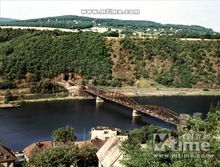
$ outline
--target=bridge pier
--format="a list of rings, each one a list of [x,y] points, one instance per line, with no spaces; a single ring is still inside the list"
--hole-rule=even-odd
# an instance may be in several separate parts
[[[141,116],[143,114],[149,115],[156,118],[168,123],[175,125],[179,124],[180,120],[179,115],[171,110],[159,106],[149,105],[144,105],[146,106],[140,105],[132,99],[118,92],[114,92],[102,89],[95,87],[91,81],[87,87],[84,87],[85,92],[92,95],[96,97],[96,101],[97,107],[104,102],[104,99],[108,101],[111,101],[115,103],[119,104],[128,108],[133,109],[132,116],[132,118],[137,118]]]
[[[132,116],[133,117],[140,117],[141,115],[138,111],[134,110],[133,109]]]
[[[105,101],[101,98],[97,96],[96,99],[96,103],[101,103]]]

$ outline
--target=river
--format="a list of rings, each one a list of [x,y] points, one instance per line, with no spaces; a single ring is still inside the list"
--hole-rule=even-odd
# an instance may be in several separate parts
[[[147,116],[140,118],[142,119],[135,120],[131,118],[132,111],[124,107],[109,102],[105,102],[97,106],[94,99],[90,99],[88,100],[68,100],[44,102],[28,103],[20,107],[8,109],[0,110],[0,139],[3,139],[5,145],[10,148],[16,151],[21,150],[25,147],[34,142],[40,141],[51,140],[51,132],[56,129],[63,126],[68,125],[72,126],[76,130],[78,140],[89,139],[89,132],[91,128],[100,125],[120,128],[125,131],[143,126],[149,123],[153,123],[164,127],[173,128],[173,126],[153,118]],[[141,104],[151,104],[163,106],[173,110],[178,113],[185,113],[192,114],[196,112],[201,112],[205,118],[211,103],[215,104],[220,100],[220,96],[169,96],[167,97],[139,97],[134,99]]]

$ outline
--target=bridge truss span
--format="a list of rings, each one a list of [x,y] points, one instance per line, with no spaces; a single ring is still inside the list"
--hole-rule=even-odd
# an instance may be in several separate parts
[[[164,121],[171,124],[178,125],[179,123],[179,118],[178,114],[171,110],[160,106],[152,105],[141,105],[131,98],[128,97],[123,94],[116,91],[111,91],[95,87],[96,86],[90,85],[85,88],[85,92],[86,92],[94,96],[100,97],[100,98],[108,100],[127,107],[129,108],[137,111],[143,115],[148,115],[153,117]]]

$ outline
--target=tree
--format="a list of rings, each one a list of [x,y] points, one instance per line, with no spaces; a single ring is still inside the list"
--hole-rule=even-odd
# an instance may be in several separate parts
[[[189,129],[178,131],[173,131],[169,133],[173,138],[177,137],[176,140],[181,142],[183,141],[188,142],[187,139],[182,138],[178,138],[178,136],[182,136],[184,134],[189,135],[206,135],[211,137],[200,138],[194,137],[196,138],[190,139],[194,142],[209,142],[210,146],[208,151],[201,150],[197,151],[191,151],[187,152],[183,151],[174,151],[174,152],[167,147],[167,152],[154,152],[152,148],[154,142],[152,137],[153,133],[168,134],[168,130],[164,129],[152,127],[145,127],[140,129],[132,130],[129,134],[128,140],[122,143],[121,149],[125,154],[121,163],[128,167],[144,167],[148,166],[161,167],[159,166],[168,167],[186,167],[190,166],[199,167],[204,166],[209,167],[220,166],[220,144],[219,135],[220,127],[219,129],[220,113],[220,103],[215,107],[211,107],[211,108],[206,119],[203,120],[197,116],[190,117],[188,121],[189,126],[188,127]],[[179,155],[179,157],[184,157],[188,152],[191,158],[181,158],[181,159],[172,156],[173,153]],[[162,156],[153,157],[157,154],[162,155]],[[166,157],[163,157],[162,153],[165,153]],[[144,147],[139,144],[145,143]],[[210,154],[212,156],[205,156]]]
[[[220,121],[220,104],[218,101],[218,103],[215,107],[212,105],[211,105],[209,113],[208,111],[207,119],[205,121],[206,127],[205,125],[206,131],[206,132],[210,132],[212,131],[216,132],[218,128],[218,121]]]
[[[70,167],[70,165],[80,167],[94,167],[98,166],[98,159],[96,155],[97,150],[95,149],[90,148],[86,146],[79,148],[74,145],[61,145],[63,146],[54,147],[56,148],[52,147],[46,149],[41,152],[35,153],[37,152],[32,153],[31,157],[30,158],[29,165],[33,165],[37,167]]]
[[[110,86],[115,87],[121,87],[121,82],[119,78],[113,78],[110,83]]]
[[[135,81],[133,81],[135,80],[131,78],[127,78],[126,81],[129,86],[133,86]]]
[[[119,34],[118,30],[115,31],[109,30],[103,34],[109,37],[118,37],[119,35]]]
[[[86,167],[88,166],[93,167],[98,166],[98,159],[96,155],[97,150],[88,146],[84,146],[81,148],[77,147],[75,144],[71,143],[67,143],[64,145],[65,144],[60,144],[53,147],[52,146],[43,150],[36,152],[38,151],[33,151],[30,158],[28,165],[32,166],[41,167],[71,167],[69,166]],[[54,141],[65,142],[70,141],[74,141],[75,137],[74,129],[68,126],[67,126],[53,131],[52,134]]]
[[[145,167],[150,166],[159,167],[160,165],[158,161],[154,159],[153,155],[153,151],[151,149],[145,148],[135,148],[131,150],[123,150],[127,153],[121,162],[121,163],[127,167]]]
[[[92,148],[87,147],[89,146],[85,146],[81,148],[80,148],[78,153],[78,157],[77,166],[79,167],[98,166],[98,159],[96,154],[97,150]]]
[[[10,54],[13,53],[14,50],[13,47],[8,47],[10,48],[7,48],[5,52],[7,56],[8,55]]]
[[[29,164],[38,167],[70,167],[72,164],[74,167],[77,162],[77,154],[78,150],[76,146],[72,145],[64,145],[66,146],[61,146],[53,148],[54,147],[48,148],[39,153],[33,153],[31,157],[30,158]]]
[[[13,100],[13,96],[9,89],[7,89],[4,95],[4,102],[7,103],[8,103],[8,102]]]
[[[75,73],[79,74],[84,77],[89,78],[94,78],[98,77],[102,75],[106,80],[109,75],[111,78],[111,68],[112,62],[110,57],[108,53],[108,48],[105,43],[103,34],[90,32],[69,33],[65,32],[49,31],[36,32],[38,31],[28,32],[24,31],[24,36],[21,38],[14,38],[17,36],[12,37],[12,40],[8,41],[10,43],[8,44],[4,41],[0,47],[0,60],[1,58],[0,73],[2,78],[11,79],[23,79],[27,78],[27,73],[34,77],[28,78],[29,82],[42,80],[46,78],[52,78],[65,71],[69,73]],[[47,91],[49,88],[49,93],[52,85],[44,82],[44,85],[39,85],[47,88],[43,91]],[[3,50],[7,50],[9,46],[14,48],[14,51],[8,55]],[[10,30],[10,33],[16,33],[21,30]],[[0,35],[8,33],[0,29]],[[56,38],[57,35],[63,38]]]
[[[53,131],[52,134],[53,140],[56,142],[62,142],[67,143],[65,142],[71,141],[69,142],[75,141],[76,138],[75,133],[73,128],[69,126],[64,126],[66,127],[58,128],[58,129]]]
[[[30,86],[30,92],[32,93],[36,93],[47,94],[58,93],[63,92],[68,93],[68,90],[61,85],[58,84],[53,82],[50,80],[45,80],[41,81],[36,84],[37,83],[32,83]]]
[[[16,88],[16,85],[10,81],[8,80],[6,80],[0,83],[0,89],[11,89]]]

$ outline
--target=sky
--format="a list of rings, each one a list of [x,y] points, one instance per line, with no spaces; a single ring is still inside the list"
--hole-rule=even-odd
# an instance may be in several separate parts
[[[187,0],[183,1],[175,0],[156,0],[152,1],[148,0],[111,0],[113,1],[105,0],[99,0],[95,1],[91,0],[45,0],[0,0],[0,17],[3,17],[19,19],[26,19],[46,17],[50,16],[71,15],[80,15],[92,17],[105,18],[130,19],[128,20],[146,20],[158,22],[166,24],[167,23],[177,24],[196,25],[200,25],[214,30],[220,32],[220,0]],[[85,15],[81,14],[81,9],[123,9],[121,10],[130,9],[140,9],[140,15],[110,15],[112,14],[104,15]]]

